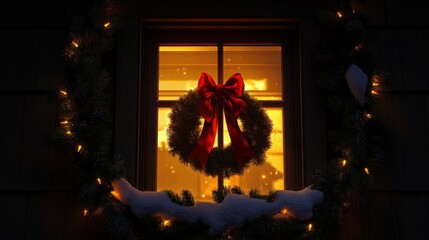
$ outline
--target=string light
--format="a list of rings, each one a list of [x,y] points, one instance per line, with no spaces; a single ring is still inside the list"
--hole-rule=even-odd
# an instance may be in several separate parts
[[[288,212],[288,210],[286,209],[282,209],[281,212],[282,214],[286,215]]]
[[[264,175],[261,176],[263,180],[264,179],[267,177]]]
[[[103,27],[104,25],[104,28],[108,28],[110,26],[110,22],[105,22],[107,23],[104,23]]]
[[[354,47],[354,51],[360,51],[363,47],[363,45],[362,44],[358,44]]]
[[[372,86],[376,87],[380,85],[379,84],[378,82],[374,82],[373,81]]]
[[[69,95],[68,94],[66,91],[62,90],[60,90],[60,93],[65,96]]]
[[[71,135],[71,131],[69,129],[66,133],[67,135]]]
[[[87,216],[88,212],[88,210],[86,209],[83,210],[83,215],[86,216]]]
[[[373,91],[372,89],[371,94],[376,95],[380,94],[374,90]]]
[[[369,170],[366,166],[364,169],[365,173],[369,175]]]
[[[337,13],[338,18],[342,18],[343,14],[339,11],[335,12]]]
[[[312,223],[309,223],[307,227],[308,231],[312,231],[313,227]]]
[[[373,118],[372,117],[372,114],[368,113],[366,113],[366,117],[369,119]]]
[[[101,186],[102,182],[100,178],[99,178],[97,178],[98,185],[99,183]]]
[[[78,48],[79,47],[79,43],[78,45],[77,41],[72,41],[72,43],[74,46],[74,47]]]
[[[342,166],[345,167],[347,163],[347,162],[344,158],[342,161]]]
[[[78,145],[77,148],[77,152],[80,152],[82,149],[82,145]]]
[[[171,225],[171,221],[169,220],[163,220],[162,222],[162,226],[165,227],[169,227]]]
[[[65,121],[61,121],[60,124],[65,125],[69,123],[68,120],[63,120]]]
[[[111,191],[111,193],[116,199],[120,199],[119,196],[118,192],[114,191]]]

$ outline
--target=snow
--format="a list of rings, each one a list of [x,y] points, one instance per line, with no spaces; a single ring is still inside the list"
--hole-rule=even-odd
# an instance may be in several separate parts
[[[308,187],[300,191],[282,190],[277,191],[275,200],[271,203],[261,199],[250,198],[244,195],[230,194],[226,195],[222,203],[196,202],[195,206],[181,206],[171,201],[171,200],[166,192],[140,191],[135,188],[126,180],[122,178],[111,183],[114,189],[112,193],[116,198],[124,204],[129,206],[134,214],[139,217],[143,217],[149,214],[154,214],[170,220],[178,219],[192,223],[201,222],[209,227],[209,235],[214,236],[219,234],[230,227],[239,227],[248,222],[263,216],[272,216],[286,208],[289,215],[299,220],[307,220],[311,218],[313,214],[313,207],[323,201],[323,193],[317,190],[313,190]]]

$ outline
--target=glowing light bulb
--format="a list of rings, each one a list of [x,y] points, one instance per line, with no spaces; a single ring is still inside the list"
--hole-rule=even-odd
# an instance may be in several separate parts
[[[373,81],[372,86],[376,87],[380,85],[379,84],[378,82],[374,82]]]
[[[63,120],[65,121],[61,121],[60,124],[64,125],[69,124],[68,120]]]
[[[335,12],[337,13],[338,18],[342,18],[343,14],[339,11]]]
[[[99,183],[101,186],[102,182],[100,178],[99,178],[97,178],[98,185]]]
[[[162,222],[162,226],[165,227],[169,227],[171,225],[171,221],[169,220],[163,220]]]
[[[307,229],[308,227],[308,231],[312,231],[313,227],[312,223],[309,223]]]
[[[373,90],[370,92],[374,95],[378,95],[379,93]]]
[[[108,28],[110,26],[110,22],[105,22],[107,23],[104,23],[103,27],[104,25],[104,28]]]
[[[71,131],[69,129],[66,133],[67,135],[71,135]]]
[[[114,191],[111,191],[111,194],[117,199],[119,199],[119,195],[118,192]]]
[[[83,210],[83,215],[86,216],[87,216],[88,212],[88,210],[86,209]]]
[[[77,41],[72,41],[72,43],[74,46],[74,47],[78,48],[79,47],[79,43],[78,45]]]
[[[65,96],[69,94],[65,91],[63,90],[62,90],[61,89],[60,93]]]
[[[364,169],[365,173],[369,175],[370,173],[369,174],[369,170],[366,166]]]
[[[82,149],[82,145],[78,145],[77,148],[77,152],[80,152]]]
[[[363,47],[363,45],[362,44],[358,44],[353,48],[355,52],[356,51],[360,51]]]
[[[267,177],[264,175],[261,176],[263,180],[264,179]]]
[[[287,214],[288,213],[287,209],[282,209],[281,212],[283,214]]]
[[[202,198],[205,198],[207,196],[204,194],[202,194]]]
[[[372,117],[372,114],[368,113],[366,113],[366,117],[369,119],[373,118]]]
[[[347,163],[347,162],[344,158],[342,161],[342,166],[345,167]]]

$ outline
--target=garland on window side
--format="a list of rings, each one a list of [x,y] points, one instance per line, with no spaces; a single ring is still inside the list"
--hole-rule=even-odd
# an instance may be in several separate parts
[[[317,239],[339,225],[341,215],[346,206],[350,193],[357,191],[366,191],[372,182],[372,174],[383,157],[383,129],[378,118],[374,113],[374,103],[379,95],[378,89],[383,82],[384,73],[378,69],[364,37],[363,15],[347,6],[335,13],[322,13],[321,18],[325,30],[320,46],[319,58],[321,62],[321,86],[326,90],[327,98],[329,141],[329,161],[327,170],[314,172],[315,188],[325,193],[323,205],[316,209],[314,217],[308,221],[298,221],[281,212],[271,217],[262,217],[239,228],[231,228],[220,236],[209,238],[207,225],[199,224],[191,224],[179,221],[170,222],[155,216],[139,218],[132,214],[129,208],[115,199],[111,192],[112,188],[110,183],[125,176],[125,168],[120,158],[114,157],[112,140],[113,132],[113,105],[111,79],[107,71],[103,67],[103,57],[113,46],[114,34],[118,27],[117,21],[112,14],[112,2],[108,0],[95,1],[94,6],[86,16],[76,18],[71,29],[70,43],[64,50],[66,62],[66,80],[59,90],[60,114],[58,127],[55,132],[55,140],[75,152],[76,182],[83,215],[89,217],[96,216],[107,221],[106,229],[110,232],[111,239]],[[353,64],[358,66],[369,78],[364,90],[363,106],[348,83],[345,74]],[[184,190],[181,195],[167,191],[172,201],[184,206],[194,205],[192,194]],[[216,193],[215,197],[220,201],[229,192],[244,194],[239,188],[226,188],[223,193]],[[275,198],[275,193],[264,196],[252,191],[249,196],[269,200]]]
[[[317,171],[313,174],[315,182],[314,188],[323,191],[325,195],[324,203],[318,210],[318,215],[313,223],[326,234],[330,231],[339,230],[342,213],[348,208],[350,199],[352,194],[365,194],[373,184],[373,174],[384,158],[385,145],[383,120],[376,114],[375,104],[380,95],[381,88],[385,82],[386,73],[380,69],[376,63],[375,55],[367,42],[365,28],[365,17],[362,12],[354,9],[347,0],[345,5],[336,12],[321,12],[319,18],[322,25],[322,37],[319,45],[318,58],[321,65],[320,84],[326,93],[328,161],[328,166],[325,172]]]

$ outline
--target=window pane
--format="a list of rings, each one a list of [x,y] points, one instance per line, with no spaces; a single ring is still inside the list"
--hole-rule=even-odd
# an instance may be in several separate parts
[[[158,141],[157,160],[157,191],[162,191],[167,189],[172,190],[180,194],[181,191],[185,189],[190,190],[196,201],[212,201],[211,194],[211,190],[217,187],[217,178],[207,177],[197,171],[193,171],[190,166],[182,164],[177,157],[173,157],[168,153],[167,138],[166,132],[169,122],[168,113],[171,111],[170,108],[158,108],[158,136],[157,143]]]
[[[197,87],[198,80],[201,72],[207,72],[217,81],[217,46],[159,46],[159,100],[176,100],[183,95],[189,90]]]
[[[273,130],[271,136],[272,147],[266,153],[267,158],[265,163],[260,166],[251,165],[242,176],[234,176],[229,179],[225,179],[225,183],[231,185],[237,185],[247,192],[252,188],[256,188],[262,192],[260,193],[266,193],[273,189],[280,190],[284,189],[284,174],[283,131],[283,112],[281,108],[265,108],[269,116],[273,123]],[[224,138],[225,143],[229,143],[230,139],[226,129],[224,133],[227,137]]]
[[[241,73],[245,83],[245,90],[249,92],[252,96],[256,97],[260,100],[282,100],[282,70],[281,46],[224,46],[224,82],[231,76],[236,73]]]

